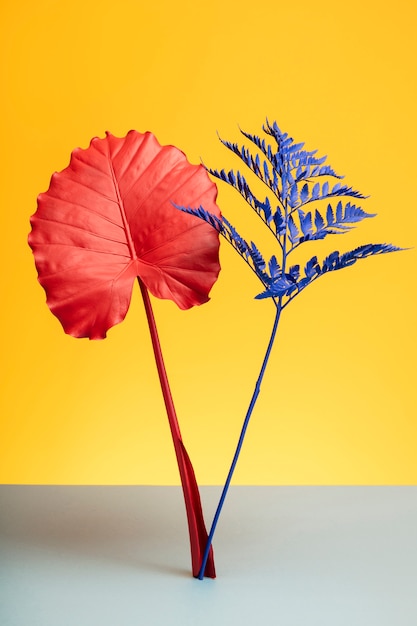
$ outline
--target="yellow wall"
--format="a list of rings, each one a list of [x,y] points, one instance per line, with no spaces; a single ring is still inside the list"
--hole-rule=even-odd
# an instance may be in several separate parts
[[[131,128],[153,131],[162,144],[171,143],[184,150],[193,163],[202,159],[213,167],[237,165],[217,139],[216,130],[225,138],[239,140],[238,126],[256,133],[267,116],[312,148],[329,155],[329,163],[347,175],[347,182],[371,196],[363,208],[379,216],[362,224],[357,231],[314,249],[348,249],[363,242],[390,242],[411,247],[416,245],[415,157],[416,135],[416,10],[413,1],[289,2],[263,1],[125,0],[3,0],[1,8],[1,192],[1,378],[0,481],[15,483],[108,483],[177,484],[177,471],[139,294],[135,293],[127,319],[101,343],[67,337],[46,306],[26,240],[37,194],[47,189],[52,172],[66,167],[71,150],[108,130],[121,137]],[[287,309],[234,482],[244,484],[409,484],[417,481],[416,340],[416,249],[373,259],[319,280]],[[222,272],[209,304],[188,312],[178,311],[172,303],[157,301],[154,306],[183,434],[201,484],[222,484],[260,363],[274,315],[272,303],[252,300],[260,287],[240,259],[222,244]],[[246,233],[257,228],[249,209],[232,190],[220,188],[220,208]]]

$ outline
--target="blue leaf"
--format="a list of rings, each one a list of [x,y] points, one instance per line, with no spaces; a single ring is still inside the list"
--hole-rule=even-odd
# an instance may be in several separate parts
[[[272,213],[270,201],[268,197],[266,197],[264,202],[262,206],[262,209],[264,213],[266,222],[269,224],[272,219]]]
[[[279,150],[282,152],[286,152],[291,144],[292,144],[293,140],[291,137],[289,137],[287,133],[285,133],[281,135],[281,139],[279,143]]]
[[[272,216],[271,207],[270,202],[268,197],[266,197],[264,202],[259,201],[257,198],[251,195],[251,199],[250,203],[253,208],[255,208],[256,212],[261,215],[262,219],[267,223],[271,222]]]
[[[325,224],[323,217],[321,215],[318,210],[316,210],[315,215],[315,226],[317,231],[321,231],[324,228]]]
[[[295,184],[293,184],[291,188],[290,194],[289,201],[290,206],[293,208],[297,205],[298,199],[298,192],[297,185]]]
[[[274,255],[270,258],[269,265],[268,263],[270,275],[273,279],[277,278],[280,273],[280,266],[275,255]]]
[[[236,186],[237,183],[235,174],[234,174],[233,170],[230,170],[228,174],[228,181],[231,185]]]
[[[269,181],[270,179],[270,175],[268,166],[266,161],[263,161],[264,177],[266,181]]]
[[[305,143],[299,143],[297,144],[293,144],[288,147],[289,152],[293,152],[298,151],[303,148],[304,144]],[[293,141],[292,139],[291,141]]]
[[[271,183],[272,190],[276,193],[278,188],[278,175],[276,170],[274,167],[273,172],[273,179]]]
[[[317,183],[313,186],[311,197],[311,200],[315,200],[319,199],[320,195],[320,185],[321,184]]]
[[[300,192],[300,199],[302,203],[306,202],[308,198],[309,194],[309,188],[307,183],[305,183]]]
[[[336,212],[335,219],[336,223],[341,223],[343,219],[343,206],[341,201],[339,201],[336,208]]]
[[[332,208],[330,204],[329,204],[327,208],[326,215],[327,224],[331,226],[334,222],[334,216]]]
[[[348,202],[345,207],[344,221],[349,223],[353,223],[361,221],[366,218],[375,217],[376,214],[371,214],[364,211],[359,207],[352,205]]]
[[[323,198],[335,196],[350,196],[363,199],[366,197],[359,192],[345,185],[341,186],[339,182],[334,186],[332,190],[330,191],[328,182],[325,182],[322,188],[322,196]]]
[[[281,211],[279,206],[276,206],[276,211],[273,216],[273,220],[275,224],[277,236],[285,234],[286,230],[285,220],[284,219]]]
[[[360,246],[353,250],[341,255],[337,267],[334,269],[340,269],[351,265],[356,262],[356,260],[379,254],[383,254],[402,250],[402,248],[389,244],[368,244]]]
[[[323,165],[322,167],[318,168],[316,175],[319,176],[331,176],[333,177],[342,179],[344,175],[340,175],[335,172],[331,167],[327,165]]]
[[[299,239],[299,232],[297,226],[296,226],[292,216],[290,216],[288,220],[289,236],[289,238],[292,244],[295,244]]]
[[[253,263],[256,270],[259,274],[261,277],[266,266],[265,260],[263,259],[262,255],[257,247],[254,242],[251,242],[250,247],[250,252]]]
[[[287,198],[288,194],[288,182],[285,173],[283,173],[281,179],[282,186],[281,187],[281,195],[284,202]]]
[[[301,211],[299,211],[300,217],[300,223],[301,229],[305,237],[311,236],[313,232],[312,219],[311,211],[306,214],[305,214]]]

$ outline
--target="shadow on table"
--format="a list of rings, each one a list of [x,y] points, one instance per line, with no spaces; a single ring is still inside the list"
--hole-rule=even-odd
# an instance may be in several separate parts
[[[56,554],[69,553],[85,559],[106,560],[137,568],[189,577],[191,571],[186,569],[189,549],[188,544],[187,525],[181,491],[175,488],[118,487],[106,486],[95,487],[85,486],[3,486],[1,490],[0,535],[6,545],[12,543],[48,551]],[[184,563],[184,568],[178,567],[177,563]]]

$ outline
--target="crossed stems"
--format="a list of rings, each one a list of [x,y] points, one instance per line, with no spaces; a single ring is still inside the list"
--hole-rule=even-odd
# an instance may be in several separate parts
[[[148,292],[142,281],[138,278],[146,313],[160,382],[168,417],[182,485],[186,509],[190,541],[193,576],[201,580],[205,577],[216,578],[212,544],[213,538],[243,444],[249,422],[259,395],[262,382],[275,339],[282,311],[289,302],[291,298],[283,305],[283,297],[273,298],[276,309],[274,322],[267,348],[243,424],[238,442],[213,520],[209,534],[207,532],[203,516],[201,501],[198,486],[190,459],[183,443],[165,367],[153,312]],[[283,251],[283,273],[287,256],[286,245],[286,236],[281,246]]]
[[[283,308],[282,297],[274,300],[276,311],[273,327],[266,351],[245,418],[234,455],[211,526],[210,533],[206,530],[199,491],[194,472],[190,459],[183,443],[179,425],[168,380],[152,308],[148,292],[142,281],[138,278],[146,313],[160,382],[166,408],[179,470],[185,502],[190,541],[193,576],[201,580],[205,577],[216,578],[212,541],[242,447],[248,425],[260,392],[261,385],[273,346]]]

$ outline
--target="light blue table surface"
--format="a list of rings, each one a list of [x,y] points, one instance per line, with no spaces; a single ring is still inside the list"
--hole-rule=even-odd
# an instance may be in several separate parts
[[[0,626],[198,626],[215,625],[344,626],[417,626],[417,487],[232,487],[214,540],[218,579],[199,581],[191,577],[187,528],[181,490],[176,487],[124,487],[0,486]],[[201,489],[206,518],[211,519],[221,488],[207,487]]]

